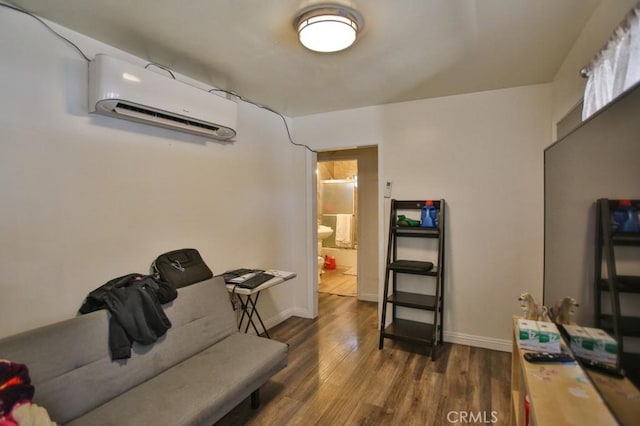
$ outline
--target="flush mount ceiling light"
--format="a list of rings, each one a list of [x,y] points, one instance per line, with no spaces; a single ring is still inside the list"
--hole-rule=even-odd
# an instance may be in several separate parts
[[[355,42],[358,31],[362,29],[363,23],[361,15],[353,9],[342,5],[332,4],[322,4],[305,8],[298,13],[294,21],[295,27],[298,32],[300,42],[307,48],[313,51],[326,53],[344,50]]]

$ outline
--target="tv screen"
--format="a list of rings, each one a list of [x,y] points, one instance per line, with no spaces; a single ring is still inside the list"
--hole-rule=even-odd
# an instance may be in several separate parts
[[[566,296],[574,297],[580,305],[573,320],[580,325],[596,326],[595,309],[595,299],[597,278],[594,273],[596,262],[603,262],[596,259],[596,203],[599,198],[640,200],[640,87],[636,86],[545,150],[545,201],[544,270],[544,305],[550,307]],[[615,247],[617,274],[640,275],[640,247]],[[637,293],[620,293],[622,315],[640,318],[640,287]],[[640,353],[640,338],[629,337],[624,339],[624,351]],[[611,312],[608,292],[602,292],[602,312]],[[640,337],[640,326],[633,332]]]

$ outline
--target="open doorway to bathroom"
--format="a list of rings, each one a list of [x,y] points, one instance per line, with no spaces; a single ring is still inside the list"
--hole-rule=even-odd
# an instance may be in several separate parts
[[[378,303],[381,292],[380,281],[382,274],[380,259],[384,259],[384,243],[380,237],[383,233],[382,214],[383,203],[379,195],[380,181],[378,173],[378,146],[361,146],[356,148],[327,150],[317,152],[312,164],[314,172],[312,180],[315,184],[315,188],[310,187],[309,196],[316,196],[315,207],[311,219],[322,225],[323,221],[323,214],[339,214],[344,212],[337,212],[328,213],[321,190],[322,180],[334,180],[352,181],[354,187],[355,211],[352,226],[352,248],[329,247],[329,241],[323,243],[324,239],[318,238],[317,254],[324,256],[335,248],[345,251],[337,256],[331,254],[336,260],[336,269],[329,269],[312,281],[314,285],[309,295],[312,297],[312,311],[317,315],[317,309],[320,297],[325,298],[342,297],[320,292],[329,290],[322,283],[332,283],[331,275],[337,275],[336,286],[342,287],[337,280],[352,281],[344,286],[351,296],[354,292],[359,301]],[[334,174],[329,174],[325,162],[340,162],[342,161],[355,161],[355,168],[350,171],[343,171],[336,175],[337,163],[332,164]],[[324,257],[317,256],[320,267],[324,266]],[[352,257],[342,257],[349,250]],[[318,236],[320,236],[322,228],[318,225]],[[329,228],[333,233],[334,227],[323,225]],[[351,272],[357,275],[344,274],[344,272]],[[329,291],[339,291],[333,288]],[[354,271],[349,271],[353,267]]]
[[[317,204],[318,240],[318,292],[354,297],[358,294],[358,159],[338,160],[333,159],[331,153],[319,153],[317,167]]]
[[[329,256],[329,267],[332,267],[331,258],[335,258],[335,269],[325,269],[319,280],[316,295],[328,290],[336,294],[355,295],[361,301],[377,302],[379,294],[379,260],[384,254],[382,244],[379,238],[381,223],[381,204],[378,194],[379,183],[378,168],[378,146],[364,146],[358,148],[318,152],[316,168],[317,196],[317,209],[314,216],[320,225],[330,228],[332,232],[330,236],[319,241],[318,253],[324,266],[324,256]],[[353,213],[350,229],[338,226],[338,215],[347,215]],[[337,201],[331,201],[328,192],[336,192]],[[341,222],[349,224],[348,219],[342,216]],[[327,183],[333,180],[337,183]],[[336,243],[336,239],[343,242]]]

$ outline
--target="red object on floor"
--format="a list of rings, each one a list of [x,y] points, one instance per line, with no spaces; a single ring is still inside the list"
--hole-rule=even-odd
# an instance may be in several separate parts
[[[325,255],[325,259],[324,268],[330,270],[336,269],[336,261],[334,257],[326,256]]]

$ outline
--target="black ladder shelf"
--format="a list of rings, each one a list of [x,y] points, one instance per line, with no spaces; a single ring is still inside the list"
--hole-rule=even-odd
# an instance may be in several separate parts
[[[638,387],[640,383],[640,354],[625,350],[624,337],[640,337],[640,317],[636,315],[625,315],[621,308],[621,298],[637,297],[630,294],[640,294],[640,276],[630,275],[618,275],[615,250],[615,246],[636,246],[640,254],[640,233],[630,233],[614,232],[612,226],[612,211],[618,206],[619,200],[599,199],[597,203],[596,225],[595,266],[594,276],[595,282],[594,302],[596,327],[601,328],[611,333],[618,343],[619,356],[616,367],[624,369],[626,374]],[[610,307],[607,314],[603,312],[603,293],[609,293]],[[640,200],[630,200],[633,205],[640,208]],[[603,262],[605,267],[603,271]]]
[[[397,224],[398,214],[406,212],[413,216],[419,216],[425,201],[402,201],[391,199],[389,237],[387,250],[386,271],[383,297],[386,303],[383,303],[380,332],[379,349],[383,348],[385,338],[413,342],[429,346],[432,359],[435,359],[437,346],[442,343],[443,303],[445,220],[445,203],[443,199],[432,201],[438,212],[438,226],[434,228],[403,226]],[[398,259],[398,242],[401,237],[437,239],[437,254],[430,254],[436,259],[412,260]],[[398,283],[398,274],[409,274],[423,276],[427,279],[435,280],[435,290],[431,294],[402,291]],[[429,323],[397,318],[397,307],[401,307],[433,312],[433,321]],[[388,304],[392,307],[390,324],[386,327]]]

